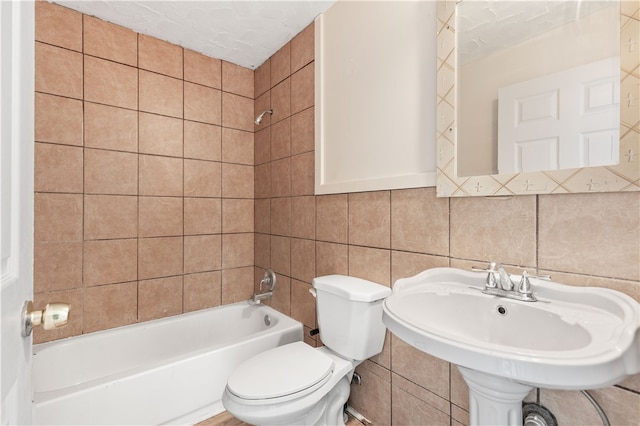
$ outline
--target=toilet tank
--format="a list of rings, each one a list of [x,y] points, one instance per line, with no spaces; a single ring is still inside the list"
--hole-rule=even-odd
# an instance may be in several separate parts
[[[382,301],[391,294],[391,288],[359,278],[340,275],[331,275],[316,278],[312,281],[315,288],[318,324],[321,339],[325,346],[344,358],[356,360],[364,360],[381,352],[384,342],[386,328],[382,321]]]

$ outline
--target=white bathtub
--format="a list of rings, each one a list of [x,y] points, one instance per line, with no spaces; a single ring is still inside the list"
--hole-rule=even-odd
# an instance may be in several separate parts
[[[33,424],[93,425],[100,424],[119,425],[193,424],[223,411],[221,399],[228,375],[242,361],[267,349],[300,340],[303,336],[302,324],[264,305],[250,305],[246,302],[234,304],[84,335],[34,346],[33,369]]]

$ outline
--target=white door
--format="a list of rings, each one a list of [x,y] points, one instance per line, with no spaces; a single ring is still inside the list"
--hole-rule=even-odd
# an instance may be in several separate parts
[[[0,159],[0,318],[0,374],[1,390],[0,423],[4,425],[31,424],[31,373],[32,337],[22,338],[21,316],[24,302],[33,298],[33,215],[34,95],[34,3],[30,1],[2,0],[0,4]]]
[[[617,164],[619,155],[619,57],[613,57],[500,88],[498,98],[498,173],[529,172]]]

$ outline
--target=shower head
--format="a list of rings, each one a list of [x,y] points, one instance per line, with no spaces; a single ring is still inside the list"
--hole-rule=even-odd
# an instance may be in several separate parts
[[[256,125],[260,125],[262,121],[265,114],[273,114],[273,110],[271,109],[264,111],[257,116],[254,122],[255,122]]]

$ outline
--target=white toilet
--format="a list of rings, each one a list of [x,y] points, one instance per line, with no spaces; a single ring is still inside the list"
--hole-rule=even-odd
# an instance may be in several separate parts
[[[313,279],[313,286],[315,290],[318,322],[320,337],[325,346],[314,348],[301,341],[281,346],[256,355],[239,365],[229,377],[222,401],[227,411],[244,422],[256,425],[344,425],[343,408],[350,394],[350,384],[355,368],[364,360],[381,352],[384,343],[385,327],[382,321],[382,300],[391,294],[390,288],[362,279],[339,275],[331,275]]]

